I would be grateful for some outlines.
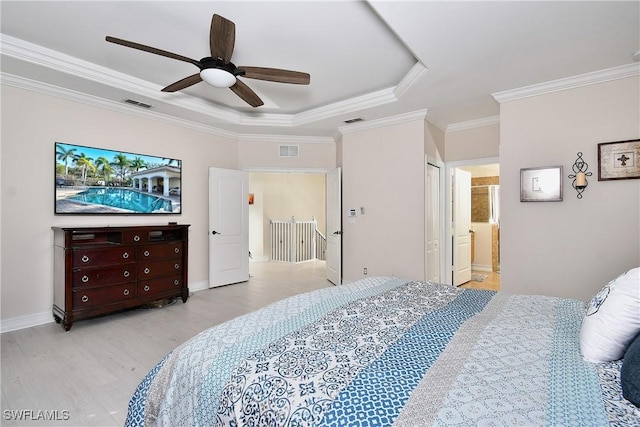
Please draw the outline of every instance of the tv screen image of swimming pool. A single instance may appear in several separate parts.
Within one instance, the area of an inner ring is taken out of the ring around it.
[[[160,211],[168,212],[172,212],[172,205],[170,200],[144,193],[135,190],[122,188],[90,188],[68,198],[71,200],[81,201],[81,202],[106,206],[142,213],[148,213]]]

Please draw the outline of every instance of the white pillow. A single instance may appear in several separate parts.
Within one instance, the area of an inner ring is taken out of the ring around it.
[[[610,282],[599,291],[590,302],[582,322],[580,337],[581,354],[588,361],[598,363],[621,359],[633,339],[640,331],[640,267],[629,270]]]

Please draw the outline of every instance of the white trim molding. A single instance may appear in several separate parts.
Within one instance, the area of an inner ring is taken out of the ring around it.
[[[427,114],[427,109],[412,112],[364,122],[358,122],[353,124],[342,126],[338,128],[339,132],[343,135],[351,133],[374,129],[382,127],[419,120],[426,120]]]
[[[51,311],[44,312],[16,317],[3,320],[1,322],[0,332],[3,333],[45,324],[54,322],[53,315]]]
[[[497,102],[502,103],[519,99],[536,96],[569,89],[601,83],[640,75],[640,64],[636,63],[630,64],[598,71],[592,72],[570,77],[510,90],[494,93],[492,95]]]
[[[396,86],[385,89],[366,95],[338,102],[296,114],[272,113],[253,114],[236,112],[229,108],[216,106],[202,100],[180,93],[169,93],[161,92],[161,86],[61,53],[5,34],[0,34],[0,53],[8,57],[34,64],[89,81],[107,86],[126,90],[158,103],[163,103],[198,113],[233,124],[245,126],[264,126],[289,128],[312,123],[356,111],[396,102],[418,81],[426,74],[427,68],[418,61]],[[76,92],[68,90],[67,98],[72,99]],[[57,87],[57,96],[68,89]],[[30,89],[36,91],[44,87],[36,84]],[[24,79],[23,88],[34,80]],[[151,116],[155,112],[148,112]]]
[[[473,120],[451,124],[446,127],[446,132],[453,132],[483,127],[500,124],[500,116],[492,116],[489,117]]]

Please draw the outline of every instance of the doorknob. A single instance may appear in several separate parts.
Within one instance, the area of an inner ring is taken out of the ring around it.
[[[343,234],[342,231],[339,230],[332,233],[335,235],[341,235]]]
[[[214,230],[211,234],[213,235],[222,234]]]

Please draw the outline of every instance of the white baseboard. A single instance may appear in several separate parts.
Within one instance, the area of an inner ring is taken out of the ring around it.
[[[17,330],[41,325],[54,322],[53,315],[51,311],[44,312],[16,317],[3,320],[0,321],[0,333],[8,332]],[[208,281],[202,281],[195,283],[191,282],[189,285],[189,289],[190,293],[208,289]]]
[[[52,311],[47,311],[39,313],[11,318],[3,320],[1,322],[0,332],[3,333],[26,328],[54,322]]]
[[[476,264],[472,264],[471,268],[475,271],[490,272],[492,272],[493,271],[492,266],[488,265]]]
[[[197,283],[191,282],[189,284],[189,289],[190,293],[199,291],[209,289],[208,281],[201,281],[199,282],[195,282]]]

